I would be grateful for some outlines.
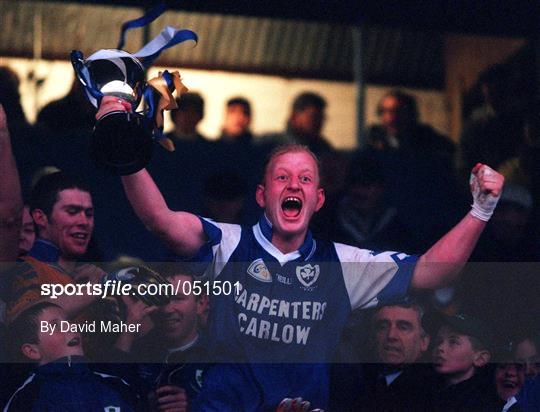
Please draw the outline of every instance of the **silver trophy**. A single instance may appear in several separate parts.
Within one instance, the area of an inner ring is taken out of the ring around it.
[[[174,150],[172,143],[163,137],[163,111],[177,107],[172,92],[180,93],[187,90],[180,81],[179,72],[170,73],[165,71],[158,77],[145,82],[145,71],[159,55],[164,50],[187,40],[197,41],[197,35],[190,30],[179,30],[168,26],[157,36],[136,53],[132,54],[122,50],[127,30],[144,26],[149,24],[165,11],[165,5],[159,5],[140,18],[124,23],[117,49],[105,49],[97,51],[85,59],[80,51],[75,50],[71,52],[71,60],[78,79],[83,84],[88,98],[93,105],[98,108],[104,96],[113,96],[123,102],[128,102],[131,106],[131,112],[115,111],[107,113],[97,121],[91,138],[90,155],[97,166],[119,175],[132,174],[145,167],[149,162],[152,156],[154,140],[158,140],[170,150]],[[135,112],[144,94],[146,109],[141,112]]]
[[[82,54],[76,50],[71,53],[72,62],[79,79],[85,87],[87,95],[91,103],[97,108],[103,96],[113,96],[121,100],[127,101],[131,106],[132,112],[118,111],[109,112],[97,121],[91,138],[90,149],[90,155],[97,166],[120,175],[131,174],[145,167],[152,157],[153,147],[152,127],[146,118],[135,112],[141,101],[145,84],[145,77],[144,68],[138,59],[128,53],[121,50],[101,50],[82,60]]]

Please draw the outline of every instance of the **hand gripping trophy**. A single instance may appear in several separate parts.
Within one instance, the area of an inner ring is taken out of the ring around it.
[[[111,111],[97,121],[91,138],[90,155],[96,165],[113,173],[123,175],[135,173],[146,166],[151,159],[154,141],[158,141],[169,150],[174,150],[173,142],[163,137],[163,111],[177,108],[173,93],[176,89],[177,96],[188,90],[182,83],[178,72],[160,72],[158,76],[145,82],[145,71],[159,55],[162,51],[187,40],[197,41],[197,35],[190,30],[179,30],[168,26],[156,37],[134,54],[122,50],[127,30],[149,24],[165,11],[165,6],[159,5],[140,18],[123,24],[118,49],[105,49],[97,51],[85,59],[80,51],[75,50],[71,52],[71,60],[79,81],[83,84],[89,100],[97,109],[103,96],[113,96],[130,107],[130,111]],[[135,111],[141,102],[143,95],[147,107],[141,112]]]

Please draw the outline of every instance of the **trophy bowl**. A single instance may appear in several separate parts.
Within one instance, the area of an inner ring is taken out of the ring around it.
[[[146,122],[144,117],[134,112],[142,100],[142,91],[145,85],[145,75],[143,65],[132,55],[122,50],[106,49],[94,53],[85,60],[81,59],[81,55],[72,53],[72,62],[78,77],[85,87],[87,95],[92,104],[97,108],[103,96],[111,96],[130,103],[133,112],[115,111],[108,113],[96,121],[90,144],[90,155],[96,166],[112,173],[121,175],[132,174],[145,167],[151,159],[153,150],[153,141],[151,128]]]

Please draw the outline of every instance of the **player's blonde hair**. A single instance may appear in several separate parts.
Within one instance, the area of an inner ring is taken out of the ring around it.
[[[310,150],[308,146],[303,145],[294,143],[291,143],[278,146],[272,150],[268,156],[264,169],[264,175],[263,173],[261,184],[264,185],[268,173],[271,165],[275,159],[282,155],[290,153],[297,153],[302,152],[306,153],[312,157],[314,161],[315,161],[318,179],[320,185],[320,162],[317,156]]]

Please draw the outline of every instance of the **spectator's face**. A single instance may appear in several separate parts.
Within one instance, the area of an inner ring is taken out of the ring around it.
[[[313,136],[320,136],[321,131],[324,119],[324,112],[320,109],[314,106],[308,106],[301,110],[294,112],[293,113],[290,120],[290,125],[296,133]]]
[[[26,254],[31,249],[35,239],[35,231],[34,222],[30,213],[28,207],[24,207],[22,221],[22,225],[19,238],[19,256]]]
[[[193,291],[194,289],[189,285],[190,281],[190,276],[178,275],[169,279],[178,293],[172,296],[170,301],[167,305],[160,307],[155,317],[157,326],[162,333],[164,338],[171,344],[181,346],[189,342],[195,338],[197,331],[197,326],[198,318],[202,313],[204,308],[200,299],[196,299],[196,295]]]
[[[234,104],[227,107],[223,130],[228,137],[236,137],[248,132],[251,121],[251,117],[248,112],[247,108],[241,104]]]
[[[257,203],[264,209],[267,217],[273,225],[274,233],[278,233],[282,236],[298,235],[303,237],[307,230],[309,222],[313,214],[321,208],[325,199],[323,189],[319,188],[319,176],[317,164],[310,154],[304,151],[284,153],[273,159],[267,170],[264,181],[264,185],[259,185],[256,194]]]
[[[196,108],[192,107],[187,107],[183,109],[178,109],[171,113],[171,117],[176,127],[180,133],[187,134],[192,134],[196,133],[196,128],[198,124],[202,119],[202,115]]]
[[[38,329],[43,321],[56,326],[54,332],[38,332],[39,342],[36,344],[23,344],[23,351],[28,350],[32,350],[34,355],[33,359],[37,360],[40,365],[46,364],[54,361],[60,358],[68,356],[80,356],[84,355],[80,333],[75,332],[65,331],[61,332],[61,321],[68,321],[63,309],[52,307],[44,309],[38,319]]]
[[[540,369],[540,355],[537,350],[536,345],[529,339],[525,339],[517,345],[515,351],[515,355],[516,361],[521,363],[525,365],[525,376],[529,379],[533,379],[538,373]]]
[[[94,226],[94,212],[91,195],[88,192],[77,189],[67,189],[58,193],[57,200],[52,209],[50,216],[41,216],[39,219],[44,226],[40,233],[41,237],[45,238],[58,246],[63,257],[71,258],[75,258],[83,255],[86,251],[91,238]],[[35,213],[33,218],[37,219]]]
[[[435,370],[440,374],[449,375],[458,378],[462,376],[464,380],[474,375],[475,368],[475,364],[477,360],[477,354],[474,350],[471,342],[468,336],[459,333],[447,326],[442,326],[438,333],[433,351],[433,362],[435,366]]]
[[[387,364],[398,365],[418,361],[424,351],[426,351],[429,344],[429,338],[423,331],[421,326],[418,312],[413,308],[407,308],[396,306],[385,306],[377,312],[374,319],[375,325],[375,329],[376,347],[379,360]]]
[[[380,112],[379,114],[381,123],[388,133],[395,134],[402,131],[406,124],[406,116],[404,115],[402,106],[399,99],[394,96],[387,96],[380,102]]]
[[[506,364],[499,364],[495,371],[495,383],[497,392],[500,399],[505,401],[509,398],[516,395],[520,391],[523,386],[525,378],[524,368],[523,364],[515,363],[508,363]]]

